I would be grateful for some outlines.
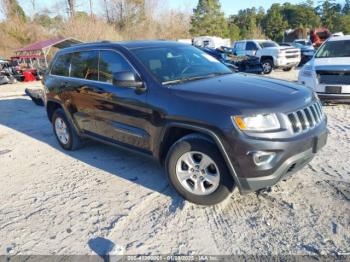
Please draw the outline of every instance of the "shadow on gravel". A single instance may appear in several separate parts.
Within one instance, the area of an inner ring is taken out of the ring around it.
[[[172,198],[171,210],[175,210],[183,205],[183,200],[171,189],[170,189],[162,168],[153,158],[145,156],[119,148],[106,145],[92,141],[87,141],[86,146],[77,151],[65,151],[59,145],[53,133],[51,124],[48,120],[45,109],[46,108],[37,106],[29,99],[24,98],[6,99],[0,99],[0,124],[22,133],[37,140],[47,144],[59,151],[89,165],[147,188],[168,196]],[[6,139],[6,135],[0,133],[0,139]],[[10,150],[5,148],[1,150]]]

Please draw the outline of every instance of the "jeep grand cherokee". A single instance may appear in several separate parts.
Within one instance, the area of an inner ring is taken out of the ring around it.
[[[181,43],[162,41],[120,42],[119,43],[103,42],[78,45],[58,51],[44,79],[46,94],[45,102],[49,119],[52,123],[54,132],[60,145],[67,150],[73,150],[79,148],[86,137],[106,143],[126,147],[155,157],[165,166],[166,174],[176,191],[186,199],[197,204],[212,205],[221,202],[237,187],[241,193],[255,191],[271,186],[304,167],[326,143],[327,136],[325,115],[316,94],[306,87],[287,82],[235,73],[209,55],[196,48]]]

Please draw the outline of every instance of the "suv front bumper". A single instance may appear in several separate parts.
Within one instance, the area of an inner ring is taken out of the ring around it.
[[[295,58],[288,58],[288,59],[284,57],[279,58],[275,59],[274,60],[275,67],[280,68],[287,68],[294,67],[298,65],[299,65],[300,61],[301,61],[301,57],[299,56]]]
[[[230,159],[233,164],[238,180],[238,186],[241,193],[250,192],[270,187],[294,174],[308,164],[320,150],[320,149],[326,145],[328,134],[326,127],[326,121],[323,121],[318,127],[304,134],[289,139],[279,140],[270,140],[256,139],[244,136],[235,141],[229,141],[235,145],[230,149],[229,154]],[[272,152],[276,153],[274,159],[270,162],[260,166],[255,163],[249,152],[258,152],[256,151]]]

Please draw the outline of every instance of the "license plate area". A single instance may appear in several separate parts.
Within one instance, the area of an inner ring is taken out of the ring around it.
[[[342,87],[340,86],[326,86],[325,88],[325,92],[331,94],[341,94],[342,92]]]
[[[328,133],[326,132],[324,133],[319,136],[314,138],[313,151],[313,153],[317,153],[318,152],[326,145],[327,141]]]

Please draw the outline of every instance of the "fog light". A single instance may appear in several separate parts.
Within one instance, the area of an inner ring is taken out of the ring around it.
[[[268,164],[273,160],[276,155],[276,153],[274,152],[270,152],[259,151],[255,152],[251,152],[250,155],[252,155],[254,163],[258,166],[259,166],[263,165]]]

